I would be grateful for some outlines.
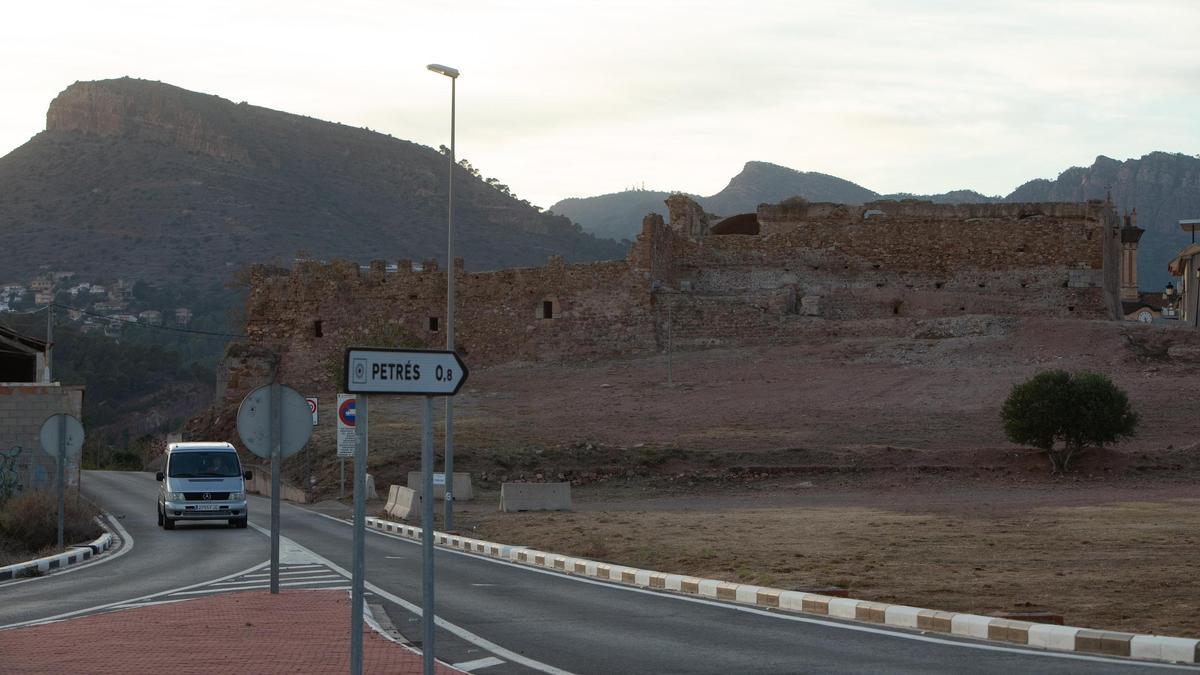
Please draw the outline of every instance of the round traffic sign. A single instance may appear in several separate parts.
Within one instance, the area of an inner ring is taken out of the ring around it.
[[[340,404],[338,412],[339,418],[344,425],[349,426],[355,426],[355,419],[356,399],[347,399]]]
[[[272,450],[272,431],[271,390],[273,386],[279,386],[280,422],[280,436],[279,440],[281,457],[286,458],[299,451],[307,443],[313,428],[310,408],[304,396],[289,387],[278,385],[264,385],[250,392],[240,404],[237,419],[238,432],[248,449],[259,457],[270,458]]]
[[[62,448],[67,456],[80,453],[84,438],[84,432],[81,422],[73,416],[61,413],[49,416],[40,427],[39,436],[41,447],[47,454],[53,457],[58,457],[60,452],[60,442],[65,440],[65,447]],[[65,437],[60,440],[60,433],[65,429]]]

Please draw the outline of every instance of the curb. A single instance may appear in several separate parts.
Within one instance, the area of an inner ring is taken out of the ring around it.
[[[718,600],[862,622],[1061,651],[1191,664],[1200,663],[1200,639],[1135,634],[1029,622],[844,598],[658,572],[545,552],[526,547],[501,544],[434,531],[434,544],[517,563],[646,588],[675,592]],[[367,516],[367,527],[407,538],[420,540],[422,528]]]
[[[4,567],[0,567],[0,581],[5,581],[24,576],[35,576],[85,561],[112,547],[113,536],[107,525],[97,517],[98,521],[107,531],[95,540],[83,546],[76,546],[62,553]]]

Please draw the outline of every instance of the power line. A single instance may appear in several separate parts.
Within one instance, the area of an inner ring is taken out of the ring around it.
[[[58,303],[51,303],[51,305],[92,317],[103,319],[113,324],[131,325],[143,328],[217,337],[234,338],[247,338],[250,336],[243,334],[235,334],[184,328],[146,323],[136,320],[119,319],[113,316],[100,314]]]

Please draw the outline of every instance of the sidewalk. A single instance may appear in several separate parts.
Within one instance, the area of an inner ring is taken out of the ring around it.
[[[269,673],[320,673],[343,674],[349,672],[349,626],[350,600],[346,591],[301,590],[272,595],[262,591],[246,591],[124,610],[0,632],[0,669],[5,673],[54,673],[77,672],[113,674],[156,672],[180,675],[228,672]],[[422,656],[413,649],[389,641],[364,625],[363,673],[422,673]],[[448,675],[460,672],[439,662],[437,673]]]

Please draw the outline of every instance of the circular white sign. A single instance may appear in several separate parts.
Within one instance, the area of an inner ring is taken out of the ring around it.
[[[267,459],[271,457],[271,385],[265,385],[254,390],[247,395],[239,407],[237,422],[239,435],[249,450],[258,456]],[[280,451],[283,459],[299,451],[309,440],[313,427],[310,409],[305,397],[289,387],[280,385]]]
[[[65,454],[69,456],[77,454],[81,451],[84,439],[84,430],[80,421],[73,416],[62,413],[49,416],[41,426],[39,435],[42,448],[49,456],[58,457],[60,452],[60,431],[65,429]],[[65,417],[65,426],[61,423]]]

